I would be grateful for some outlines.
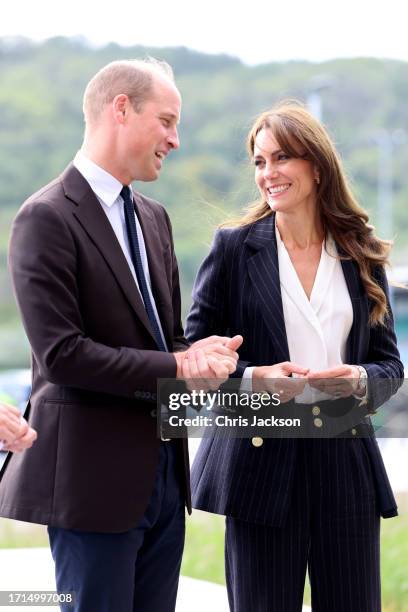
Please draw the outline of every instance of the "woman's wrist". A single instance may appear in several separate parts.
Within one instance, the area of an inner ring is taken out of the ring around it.
[[[255,366],[254,368],[253,366],[252,377],[254,379],[259,379],[264,377],[265,371],[266,369],[267,371],[268,366]]]

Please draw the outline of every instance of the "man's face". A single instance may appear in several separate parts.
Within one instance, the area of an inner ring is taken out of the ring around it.
[[[135,112],[129,104],[127,120],[123,125],[119,143],[121,154],[122,165],[129,183],[134,180],[145,181],[152,181],[157,179],[164,159],[171,150],[179,148],[179,142],[177,130],[177,125],[180,119],[181,97],[175,85],[166,79],[159,77],[154,77],[152,96],[144,103],[140,112]]]

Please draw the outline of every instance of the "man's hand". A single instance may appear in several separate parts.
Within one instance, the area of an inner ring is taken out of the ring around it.
[[[37,437],[37,433],[33,429],[29,427],[26,420],[22,417],[18,408],[8,404],[0,403],[0,439],[2,442],[3,450],[14,452],[19,452],[32,446]]]
[[[309,369],[291,362],[283,362],[269,366],[263,366],[255,367],[253,371],[252,382],[253,391],[272,393],[278,393],[281,403],[285,403],[302,393],[307,382],[307,377]],[[298,375],[295,377],[291,377],[292,374]]]
[[[235,336],[232,338],[213,336],[199,341],[193,344],[187,351],[174,353],[177,364],[177,378],[185,379],[188,389],[216,390],[222,382],[224,382],[235,371],[238,358],[237,350],[241,344],[243,340],[242,336]]]
[[[238,358],[238,353],[236,352],[243,342],[243,339],[241,335],[237,335],[231,338],[214,335],[195,342],[190,347],[187,352],[192,352],[198,349],[202,350],[207,356],[211,356],[222,361],[227,365],[230,374],[235,371]]]
[[[309,372],[308,379],[310,386],[337,398],[349,397],[357,392],[359,385],[360,372],[358,368],[353,365],[344,364],[325,370],[313,372]]]

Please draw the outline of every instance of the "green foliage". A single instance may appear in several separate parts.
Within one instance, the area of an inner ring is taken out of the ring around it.
[[[183,97],[182,120],[180,126],[181,149],[171,155],[166,162],[159,181],[135,187],[164,203],[172,218],[177,252],[183,281],[184,314],[188,308],[192,284],[200,262],[207,251],[216,225],[242,209],[256,194],[245,148],[246,133],[255,115],[283,97],[296,97],[305,100],[312,87],[325,81],[329,86],[321,91],[325,122],[338,146],[357,194],[381,234],[381,219],[376,218],[378,152],[375,137],[379,129],[394,130],[408,126],[408,62],[373,59],[334,60],[320,64],[298,61],[248,67],[235,58],[222,55],[206,55],[183,48],[154,49],[137,46],[125,48],[113,43],[97,49],[89,47],[82,39],[57,37],[39,44],[23,39],[0,39],[0,140],[0,322],[15,319],[16,314],[5,267],[7,242],[12,217],[23,200],[61,172],[80,146],[83,132],[82,95],[87,81],[101,67],[113,59],[140,57],[150,54],[171,62]],[[408,141],[395,146],[394,173],[394,226],[396,233],[395,263],[403,263],[408,249],[408,217],[406,213]]]
[[[44,547],[48,546],[48,538],[46,528],[44,525],[38,525],[27,523],[18,522],[8,519],[0,518],[0,548],[4,549]]]
[[[217,515],[213,515],[198,511],[194,511],[192,516],[186,521],[186,539],[181,572],[184,575],[220,584],[225,584],[224,563],[224,535],[225,517]]]

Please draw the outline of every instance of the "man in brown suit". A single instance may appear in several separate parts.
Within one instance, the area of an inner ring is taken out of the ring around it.
[[[179,146],[177,130],[181,101],[169,66],[153,61],[119,61],[105,66],[90,80],[84,95],[85,136],[82,148],[62,175],[25,201],[14,223],[10,246],[10,268],[21,316],[32,348],[33,378],[29,421],[39,432],[37,443],[26,453],[12,457],[0,486],[0,515],[48,525],[58,591],[75,591],[76,606],[60,608],[80,612],[169,612],[174,610],[184,535],[184,505],[190,508],[187,445],[179,440],[168,442],[157,439],[154,401],[157,378],[226,378],[236,368],[236,350],[243,338],[209,338],[189,349],[181,326],[179,281],[169,218],[161,205],[128,187],[132,181],[155,181],[167,154]]]

